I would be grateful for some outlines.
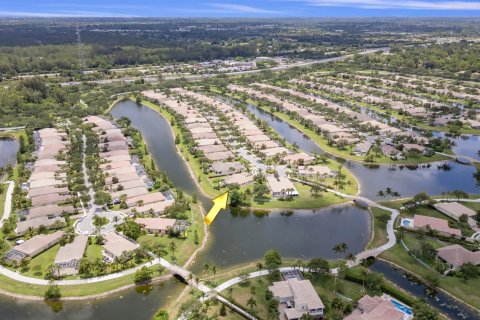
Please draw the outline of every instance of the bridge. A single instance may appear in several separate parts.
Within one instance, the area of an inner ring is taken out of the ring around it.
[[[316,184],[312,182],[303,180],[296,178],[291,178],[292,180],[311,186],[319,186],[327,191],[335,194],[341,197],[349,199],[356,201],[362,205],[370,207],[374,207],[388,211],[392,214],[391,215],[386,227],[387,231],[387,236],[388,242],[379,247],[363,251],[357,254],[353,260],[347,261],[347,266],[351,268],[358,265],[365,259],[372,257],[376,257],[385,251],[393,247],[396,243],[396,238],[394,230],[394,223],[401,211],[387,207],[381,205],[376,202],[364,197],[353,195],[346,194],[336,190],[330,188],[322,184]]]

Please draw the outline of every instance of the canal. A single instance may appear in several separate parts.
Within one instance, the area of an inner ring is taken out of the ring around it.
[[[438,163],[433,163],[428,166],[420,166],[417,168],[409,168],[405,166],[396,165],[396,170],[391,170],[391,165],[379,165],[371,166],[358,162],[336,158],[336,160],[342,163],[357,179],[361,185],[361,189],[360,194],[373,200],[378,199],[377,192],[389,187],[400,193],[402,197],[409,197],[423,191],[428,193],[437,195],[441,193],[458,189],[471,193],[480,193],[480,188],[473,177],[475,170],[474,166],[461,164],[454,161],[448,161],[448,168],[446,169],[441,166],[444,162]],[[250,104],[248,107],[249,111],[262,120],[267,122],[279,135],[283,137],[291,144],[295,143],[303,150],[310,153],[325,153],[314,141],[286,122],[272,114]],[[475,146],[475,142],[468,145],[462,144],[465,140],[456,140],[457,149],[467,150],[471,151]],[[479,137],[472,137],[473,141]],[[475,147],[480,148],[480,143]]]
[[[332,251],[333,246],[341,241],[347,243],[350,252],[355,253],[360,252],[370,239],[370,216],[367,210],[348,205],[316,210],[306,210],[272,211],[268,214],[258,214],[247,212],[233,213],[229,210],[220,214],[211,227],[211,241],[206,251],[200,256],[196,265],[193,270],[202,266],[206,262],[213,264],[220,268],[251,261],[262,257],[265,251],[272,248],[277,248],[284,257],[295,258],[310,258],[320,256],[326,258],[338,258]],[[190,174],[187,166],[176,149],[172,133],[168,122],[160,115],[150,108],[138,105],[131,101],[122,101],[112,111],[113,116],[118,118],[124,116],[131,120],[133,126],[140,130],[144,139],[149,147],[149,151],[154,158],[159,168],[165,170],[175,185],[190,193],[195,192],[203,206],[208,210],[212,204],[211,199],[202,195],[197,185]]]

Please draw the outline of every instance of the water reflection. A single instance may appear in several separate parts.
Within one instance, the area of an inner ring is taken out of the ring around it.
[[[360,251],[370,239],[370,219],[368,211],[351,206],[343,206],[318,210],[284,210],[267,213],[261,210],[254,211],[238,209],[221,213],[211,227],[211,240],[208,248],[199,258],[194,268],[201,268],[204,262],[213,263],[219,267],[248,262],[262,257],[265,251],[272,248],[276,248],[286,257],[304,257],[309,258],[319,256],[326,258],[333,258],[340,257],[332,253],[332,246],[341,241],[346,242],[349,246],[352,253]],[[168,173],[174,184],[190,192],[200,194],[199,190],[181,157],[175,150],[174,140],[168,122],[157,113],[149,108],[138,106],[133,102],[129,101],[121,102],[112,110],[112,114],[116,117],[126,116],[132,121],[132,125],[139,129],[148,145],[151,154],[157,163],[158,167],[164,169]],[[199,199],[205,208],[209,208],[212,204],[212,199],[199,195]]]
[[[0,168],[3,167],[8,164],[14,164],[16,160],[16,154],[19,148],[19,144],[17,140],[12,139],[0,138]]]
[[[372,165],[364,164],[339,158],[334,158],[339,162],[349,169],[361,184],[360,194],[372,199],[380,199],[377,195],[378,191],[390,187],[399,192],[402,197],[408,197],[424,191],[433,194],[439,194],[456,189],[460,189],[470,193],[480,193],[480,188],[476,183],[473,177],[475,170],[474,166],[463,165],[453,161],[447,161],[448,167],[443,166],[444,162],[434,163],[430,165],[414,166],[395,166],[396,170],[392,170],[392,166],[388,165]],[[248,105],[248,110],[261,119],[267,122],[276,132],[287,140],[291,144],[296,143],[302,150],[312,153],[324,153],[320,147],[304,134],[281,119],[253,105]],[[480,141],[475,147],[480,149]],[[476,135],[473,141],[479,137]]]

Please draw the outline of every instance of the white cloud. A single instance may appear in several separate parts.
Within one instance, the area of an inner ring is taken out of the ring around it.
[[[371,9],[384,9],[391,8],[421,10],[480,10],[480,2],[452,1],[400,1],[378,0],[308,0],[305,2],[313,6],[320,6],[353,7]]]
[[[116,13],[107,12],[85,11],[73,11],[63,10],[48,12],[39,12],[17,11],[0,11],[0,16],[17,17],[134,17],[133,15],[129,15]]]
[[[283,12],[278,11],[259,8],[245,5],[232,4],[220,3],[211,3],[213,4],[209,4],[209,5],[221,10],[222,11],[226,13],[235,13],[256,14],[280,14]]]

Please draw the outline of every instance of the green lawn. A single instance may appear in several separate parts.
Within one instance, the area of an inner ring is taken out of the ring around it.
[[[49,266],[54,264],[55,258],[60,248],[59,243],[34,258],[30,260],[29,265],[25,268],[20,267],[16,269],[22,272],[22,274],[26,276],[38,278],[44,278],[48,270]]]
[[[103,257],[103,252],[102,254],[103,248],[103,246],[95,244],[91,244],[87,246],[85,253],[85,257],[88,259],[93,261],[97,259],[98,258],[102,259]]]
[[[248,310],[247,302],[252,296],[257,305],[251,310],[261,319],[267,319],[268,312],[267,309],[267,302],[265,298],[265,293],[272,284],[272,280],[268,277],[260,277],[247,280],[221,292],[224,297],[231,298],[237,304]],[[346,280],[341,280],[337,279],[336,284],[334,276],[320,276],[310,280],[317,293],[325,305],[326,316],[330,316],[333,314],[331,306],[331,301],[338,296],[333,293],[334,285],[343,295],[355,301],[362,297],[367,292],[363,292],[362,285],[357,283]],[[349,303],[347,299],[342,299],[345,304]]]
[[[2,216],[3,217],[5,205],[7,190],[9,185],[7,184],[2,184],[3,190],[2,194],[1,192],[0,195],[0,220]]]
[[[375,248],[380,246],[388,242],[386,226],[387,224],[385,216],[389,217],[392,215],[389,211],[377,208],[371,208],[372,217],[373,233],[372,238],[368,245],[367,244],[367,249]]]
[[[294,197],[291,201],[285,200],[280,200],[276,198],[269,196],[262,199],[256,199],[252,200],[252,208],[263,208],[267,209],[278,208],[286,208],[295,209],[302,208],[306,209],[313,208],[320,208],[322,207],[349,201],[348,199],[342,198],[333,194],[329,192],[324,192],[320,193],[318,199],[312,196],[310,191],[311,187],[300,183],[294,183],[296,188],[299,193],[299,197]]]
[[[62,296],[86,296],[95,294],[99,294],[124,286],[129,285],[134,283],[134,273],[123,277],[111,280],[88,284],[67,286],[60,286],[61,290]],[[43,297],[44,293],[48,287],[48,286],[25,283],[13,280],[0,274],[1,289],[12,293]],[[153,272],[154,277],[161,275],[158,271],[158,266],[154,266],[150,268]]]

